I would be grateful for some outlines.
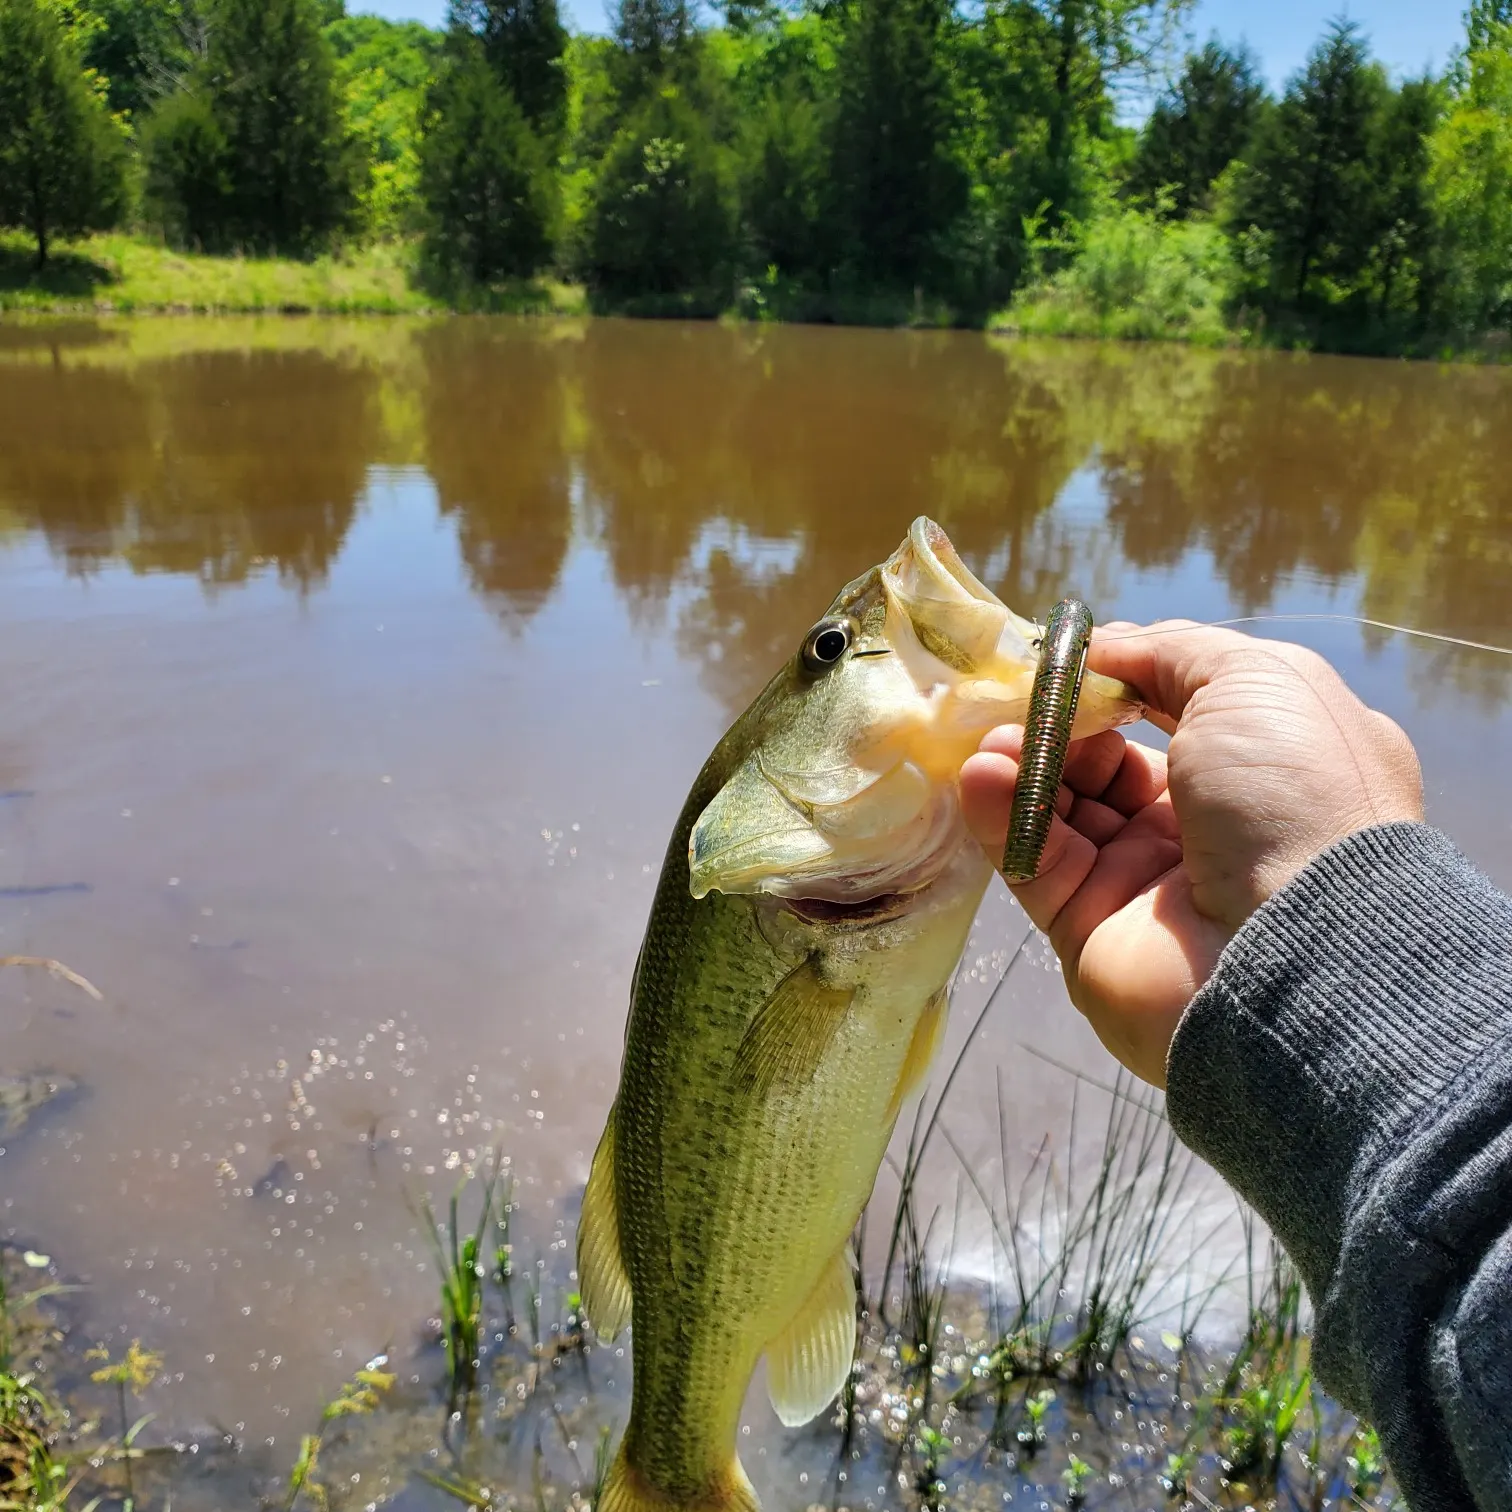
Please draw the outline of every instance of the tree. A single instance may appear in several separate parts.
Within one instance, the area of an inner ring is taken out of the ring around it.
[[[1438,239],[1428,187],[1429,143],[1444,106],[1444,87],[1437,79],[1406,80],[1388,99],[1378,127],[1375,149],[1375,182],[1379,206],[1372,275],[1375,289],[1377,318],[1385,318],[1399,304],[1425,321],[1431,316],[1438,282]]]
[[[82,61],[105,79],[111,110],[135,116],[145,114],[157,99],[177,89],[195,61],[195,48],[202,42],[204,17],[196,0],[89,0],[84,4],[75,2],[83,16]]]
[[[789,276],[824,272],[822,218],[827,170],[826,123],[822,106],[795,81],[787,81],[765,92],[747,130],[742,199],[746,223],[758,267],[774,265]]]
[[[1391,91],[1380,68],[1372,63],[1356,25],[1339,20],[1313,50],[1306,68],[1289,82],[1285,96],[1259,136],[1237,188],[1233,229],[1242,233],[1252,228],[1268,241],[1272,296],[1302,306],[1316,277],[1326,277],[1336,285],[1355,286],[1368,262],[1375,237],[1381,228],[1382,200],[1378,178],[1377,138]]]
[[[359,218],[363,230],[384,235],[411,229],[418,196],[419,169],[418,147],[427,91],[441,61],[443,38],[439,33],[416,22],[395,22],[371,15],[347,16],[323,28],[334,54],[337,81],[344,93],[347,118],[367,164],[366,183],[360,195]]]
[[[358,161],[345,131],[330,47],[321,32],[321,11],[315,0],[219,0],[213,15],[209,53],[199,79],[226,144],[226,172],[231,186],[218,239],[261,249],[298,253],[308,250],[346,223],[354,204]]]
[[[561,20],[557,0],[452,0],[449,29],[469,32],[480,40],[484,56],[500,80],[510,89],[533,130],[546,141],[558,142],[566,124],[568,80],[563,59],[569,35]]]
[[[965,207],[969,187],[965,171],[952,149],[955,101],[944,47],[951,17],[947,0],[858,0],[849,12],[837,61],[838,104],[834,132],[832,185],[850,260],[857,273],[904,288],[923,282],[936,259],[939,239]]]
[[[226,140],[207,97],[201,92],[183,89],[164,100],[147,120],[142,136],[142,150],[147,169],[145,188],[147,205],[169,239],[176,244],[202,249],[217,242],[232,194]]]
[[[721,153],[700,113],[680,94],[671,91],[648,100],[618,132],[601,165],[590,212],[587,258],[589,278],[597,288],[613,297],[707,295],[727,289],[733,256],[733,206]]]
[[[1085,134],[1103,135],[1112,123],[1110,89],[1120,78],[1149,78],[1162,66],[1180,32],[1181,19],[1194,0],[1022,0],[1018,7],[1020,45],[1036,59],[1043,82],[1042,110],[1047,127],[1045,149],[1049,173],[1049,221],[1056,225],[1075,197],[1078,147]]]
[[[1512,266],[1507,255],[1512,243],[1512,49],[1491,46],[1468,55],[1469,86],[1438,124],[1428,144],[1428,190],[1436,220],[1445,239],[1448,268],[1445,301],[1452,319],[1464,329],[1473,330],[1491,324],[1507,325],[1512,315]]]
[[[1184,217],[1207,205],[1212,185],[1225,168],[1247,148],[1264,107],[1265,93],[1253,54],[1247,48],[1229,49],[1214,38],[1198,53],[1188,55],[1181,76],[1155,105],[1144,127],[1128,183],[1130,190],[1153,200],[1161,189],[1170,190],[1169,213]]]
[[[36,239],[38,268],[45,264],[52,238],[114,225],[124,206],[124,142],[102,101],[94,93],[54,14],[34,0],[0,0],[0,224],[24,226]]]
[[[698,33],[689,0],[616,0],[612,13],[612,32],[618,48],[614,73],[617,90],[627,105],[633,106],[670,77],[695,44]]]
[[[436,268],[483,284],[503,276],[523,276],[535,272],[549,257],[556,216],[556,185],[546,153],[511,90],[499,80],[476,39],[464,33],[449,39],[450,59],[429,95],[425,130],[420,147],[420,183],[427,219],[426,250]]]
[[[1467,57],[1486,50],[1496,41],[1504,28],[1512,27],[1512,0],[1472,0],[1465,17],[1467,35],[1465,52]]]

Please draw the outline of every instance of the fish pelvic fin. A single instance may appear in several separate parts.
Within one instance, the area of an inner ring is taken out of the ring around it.
[[[948,988],[941,988],[927,1003],[916,1026],[886,1115],[889,1120],[896,1118],[904,1102],[920,1089],[942,1041],[948,1020],[949,1005]]]
[[[632,1308],[631,1286],[621,1253],[618,1211],[614,1179],[614,1134],[616,1109],[612,1108],[594,1156],[584,1194],[577,1239],[577,1261],[584,1309],[598,1336],[610,1341],[630,1323]]]
[[[853,1265],[848,1244],[831,1259],[802,1309],[767,1349],[768,1389],[773,1408],[786,1427],[799,1426],[817,1416],[836,1398],[847,1378],[854,1358],[857,1324]]]
[[[727,1469],[692,1494],[672,1495],[655,1486],[630,1464],[623,1439],[608,1471],[602,1493],[591,1512],[761,1512],[760,1503],[736,1455],[732,1454]]]
[[[853,989],[829,986],[823,982],[816,960],[811,956],[787,975],[751,1021],[736,1053],[736,1075],[757,1097],[799,1091],[811,1082],[845,1018],[854,996]]]

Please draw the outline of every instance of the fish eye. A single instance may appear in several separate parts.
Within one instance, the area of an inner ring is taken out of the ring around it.
[[[841,659],[852,643],[854,627],[848,619],[828,619],[820,622],[810,631],[803,644],[801,655],[804,668],[812,674],[821,674],[827,671]]]

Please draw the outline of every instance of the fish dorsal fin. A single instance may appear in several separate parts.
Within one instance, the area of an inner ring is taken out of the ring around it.
[[[749,1025],[736,1053],[736,1076],[758,1096],[799,1090],[810,1083],[843,1021],[853,998],[853,989],[828,986],[822,980],[815,957],[809,957],[782,980]]]
[[[904,1102],[920,1088],[940,1046],[948,1020],[949,1000],[947,988],[941,988],[927,1003],[917,1023],[886,1115],[888,1119],[895,1118]]]
[[[581,1292],[586,1313],[599,1337],[611,1340],[631,1322],[632,1298],[630,1283],[621,1254],[618,1215],[614,1181],[614,1143],[615,1111],[612,1107],[606,1126],[594,1156],[586,1186],[578,1229],[577,1258]]]
[[[767,1349],[768,1389],[774,1410],[786,1427],[798,1426],[814,1418],[833,1401],[845,1383],[853,1359],[856,1335],[855,1285],[848,1245],[831,1259],[802,1309]]]

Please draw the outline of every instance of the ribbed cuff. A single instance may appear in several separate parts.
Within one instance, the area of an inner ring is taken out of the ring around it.
[[[1424,824],[1382,825],[1345,838],[1313,861],[1244,924],[1183,1016],[1169,1052],[1167,1108],[1176,1133],[1238,1189],[1272,1226],[1317,1299],[1334,1269],[1351,1191],[1480,1057],[1512,1036],[1512,984],[1507,975],[1512,939],[1512,904],[1439,833]]]

